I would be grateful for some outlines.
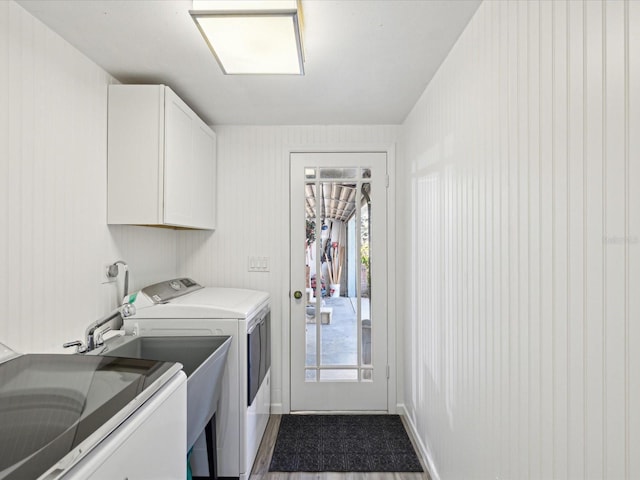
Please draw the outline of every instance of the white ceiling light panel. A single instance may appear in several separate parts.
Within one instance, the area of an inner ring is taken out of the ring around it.
[[[218,1],[214,0],[206,1],[194,0],[190,13],[225,74],[285,74],[304,75],[299,6],[297,0],[275,1]]]

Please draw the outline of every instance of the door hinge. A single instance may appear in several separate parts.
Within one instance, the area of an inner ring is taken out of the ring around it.
[[[388,364],[386,367],[386,378],[389,379],[390,379],[390,367]]]
[[[386,178],[386,188],[389,188],[389,176],[387,173]]]

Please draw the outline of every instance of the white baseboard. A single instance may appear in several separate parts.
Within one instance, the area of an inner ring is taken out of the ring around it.
[[[409,428],[409,433],[418,449],[418,453],[426,466],[431,479],[434,480],[440,480],[439,476],[432,457],[418,433],[415,425],[404,404],[397,404],[397,410],[398,414],[404,417]]]
[[[270,414],[283,414],[283,405],[280,403],[272,403],[270,407]]]

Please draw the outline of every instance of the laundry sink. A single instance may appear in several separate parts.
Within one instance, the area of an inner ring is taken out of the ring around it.
[[[122,336],[113,338],[107,341],[104,348],[95,353],[102,355],[174,362],[180,362],[187,377],[187,449],[192,447],[216,411],[221,392],[222,377],[231,340],[230,336],[172,336],[152,337]]]

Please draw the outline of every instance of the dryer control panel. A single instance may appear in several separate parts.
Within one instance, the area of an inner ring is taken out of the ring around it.
[[[203,287],[191,279],[189,278],[179,278],[157,283],[146,287],[140,291],[145,295],[154,303],[165,303],[173,299],[187,294],[203,288]]]

